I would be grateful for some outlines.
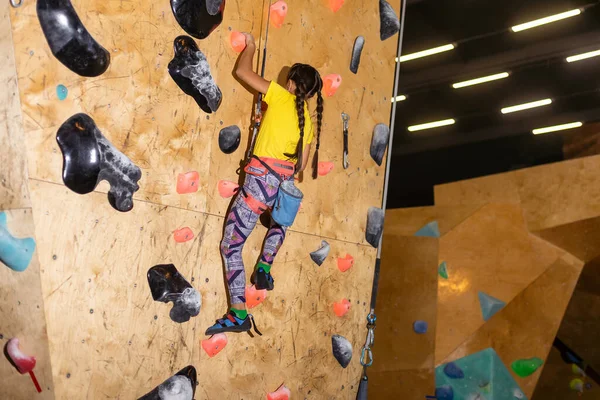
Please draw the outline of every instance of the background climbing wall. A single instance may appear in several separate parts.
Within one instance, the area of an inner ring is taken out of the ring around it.
[[[381,289],[378,297],[387,305],[379,307],[378,332],[395,332],[411,339],[398,344],[393,335],[380,334],[374,348],[374,358],[384,361],[372,367],[370,390],[383,398],[390,393],[414,394],[415,398],[434,393],[434,368],[491,347],[495,349],[503,363],[509,370],[513,361],[535,357],[546,360],[584,265],[599,255],[600,212],[596,198],[600,185],[600,156],[595,156],[438,186],[435,188],[436,206],[430,207],[391,210],[387,213],[383,243],[396,242],[397,246],[386,246],[382,256]],[[479,297],[479,291],[500,300],[506,304],[484,322]],[[513,377],[529,399],[535,391],[543,367],[525,378],[511,371]],[[437,238],[411,237],[424,226],[435,221],[440,229]],[[430,329],[426,336],[415,335],[410,324],[417,319],[428,319]],[[430,279],[443,261],[447,266],[447,279],[438,274],[437,284],[432,285]],[[418,266],[409,278],[398,281],[397,265],[410,269]],[[409,302],[410,307],[403,308],[392,317],[387,306]],[[418,283],[410,285],[412,277],[418,274],[423,276]],[[427,241],[439,241],[439,252],[431,245]],[[425,262],[435,251],[438,255],[434,262]],[[397,358],[403,361],[390,368],[388,363]],[[390,384],[390,370],[399,378]],[[553,360],[550,373],[560,370]],[[564,377],[564,386],[567,391],[569,378]],[[431,315],[431,308],[437,309],[437,315]],[[396,284],[386,283],[396,279]]]
[[[397,37],[380,42],[378,2],[363,0],[349,1],[335,14],[324,0],[292,1],[284,26],[270,31],[267,78],[275,79],[282,68],[296,62],[309,62],[323,74],[339,73],[344,81],[334,97],[326,98],[321,161],[334,161],[334,171],[314,183],[308,176],[301,185],[307,199],[275,265],[276,290],[253,312],[265,337],[252,339],[245,335],[230,335],[227,349],[211,360],[199,347],[205,328],[226,309],[218,242],[228,201],[220,198],[215,188],[220,179],[237,180],[235,173],[246,147],[247,135],[236,153],[226,156],[218,150],[217,139],[220,128],[235,124],[248,133],[252,98],[232,76],[236,55],[229,46],[230,29],[252,32],[258,40],[266,15],[266,2],[228,1],[223,22],[207,39],[196,42],[208,58],[214,78],[224,94],[219,112],[208,116],[173,83],[166,68],[173,55],[173,39],[184,32],[177,26],[168,1],[74,1],[73,5],[92,36],[112,54],[108,72],[96,78],[82,78],[69,71],[52,56],[35,15],[35,2],[26,2],[11,14],[35,223],[42,271],[42,282],[57,398],[97,397],[134,398],[143,394],[183,367],[192,363],[200,373],[196,399],[261,398],[284,382],[295,396],[322,398],[354,398],[360,371],[357,354],[362,344],[375,252],[363,239],[367,208],[380,203],[384,171],[368,157],[372,129],[377,122],[388,123]],[[61,179],[62,156],[55,141],[56,130],[67,118],[80,111],[89,114],[110,141],[142,168],[143,175],[132,212],[121,214],[112,209],[106,200],[107,184],[103,182],[92,195],[80,196],[65,188]],[[152,301],[145,273],[154,264],[173,262],[203,295],[201,315],[180,326],[167,318],[170,306]],[[331,356],[331,334],[342,334],[354,344],[355,359],[344,371]],[[178,195],[175,190],[177,173],[198,170],[201,184],[196,194]],[[340,112],[350,113],[350,169],[341,168],[342,140]],[[348,70],[353,41],[360,34],[367,40],[358,76]],[[256,259],[265,230],[259,227],[245,248],[248,270]],[[319,268],[309,259],[309,252],[317,249],[324,238],[333,246],[328,260]],[[171,232],[188,225],[197,236],[191,243],[175,244]],[[344,298],[351,299],[351,310],[343,319],[333,315],[332,304]],[[353,254],[356,265],[345,274],[336,269],[336,257]],[[60,83],[68,88],[68,97],[60,102],[55,89]]]
[[[28,375],[20,375],[4,356],[0,357],[0,374],[2,381],[0,385],[0,399],[27,400],[37,397],[46,400],[54,399],[54,395],[42,291],[40,281],[40,268],[36,251],[27,269],[22,272],[13,271],[0,262],[0,345],[3,349],[9,339],[15,337],[19,339],[21,348],[27,355],[33,355],[38,359],[34,372],[43,390],[42,394],[37,394],[34,385]],[[0,83],[4,89],[0,93],[0,179],[0,213],[5,213],[9,233],[17,238],[34,237],[34,228],[27,182],[26,158],[23,134],[21,127],[21,115],[10,23],[8,2],[1,2],[0,10]]]

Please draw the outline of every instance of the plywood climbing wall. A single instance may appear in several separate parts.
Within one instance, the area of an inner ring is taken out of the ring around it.
[[[267,78],[276,79],[282,68],[296,62],[308,62],[323,74],[339,73],[344,81],[334,97],[326,98],[321,160],[335,162],[334,171],[314,182],[307,177],[300,186],[307,196],[297,222],[291,230],[273,269],[277,288],[253,313],[265,336],[230,335],[226,349],[212,360],[199,347],[205,328],[227,308],[218,245],[228,200],[220,198],[216,190],[219,179],[235,180],[248,136],[232,155],[221,154],[216,140],[221,127],[238,124],[244,134],[249,131],[252,96],[232,76],[236,55],[229,47],[230,30],[251,31],[258,39],[264,31],[266,1],[228,1],[221,26],[206,39],[196,42],[208,58],[213,75],[224,95],[219,111],[207,116],[173,82],[166,68],[173,55],[173,38],[184,33],[174,19],[168,1],[72,1],[86,29],[111,53],[111,67],[99,78],[82,78],[72,73],[52,56],[36,17],[35,2],[28,2],[11,13],[33,208],[39,252],[56,398],[137,398],[186,365],[193,364],[200,373],[196,399],[259,399],[285,382],[296,398],[354,398],[360,373],[357,354],[363,341],[375,252],[364,240],[367,207],[380,205],[384,170],[368,157],[372,129],[377,122],[388,123],[397,38],[380,42],[378,1],[350,0],[335,14],[324,0],[291,1],[284,27],[270,30]],[[125,214],[114,211],[106,201],[107,184],[102,183],[92,195],[80,196],[68,190],[61,181],[62,157],[55,140],[57,128],[70,116],[81,111],[90,115],[113,145],[132,159],[143,171],[133,210]],[[170,306],[152,301],[145,274],[152,265],[173,262],[203,295],[201,315],[178,326],[167,317]],[[355,356],[349,368],[343,370],[331,355],[331,334],[341,334],[353,343]],[[194,170],[200,174],[200,189],[193,195],[178,195],[175,190],[177,174]],[[367,40],[358,75],[353,75],[348,69],[353,41],[360,34]],[[350,169],[343,170],[341,111],[350,114]],[[244,252],[249,272],[258,255],[265,229],[257,228]],[[333,246],[328,260],[319,268],[309,259],[309,252],[317,249],[324,238]],[[197,235],[191,243],[175,244],[171,232],[186,225]],[[344,274],[336,268],[336,257],[348,254],[355,256],[355,266]],[[343,319],[333,315],[333,302],[348,298],[353,306]],[[63,102],[57,98],[56,86],[65,85],[69,94]]]

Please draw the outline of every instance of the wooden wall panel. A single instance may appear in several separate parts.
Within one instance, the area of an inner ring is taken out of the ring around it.
[[[223,155],[218,148],[217,139],[221,127],[237,124],[245,135],[249,130],[252,96],[234,79],[232,72],[237,54],[229,46],[230,29],[250,31],[259,39],[263,13],[263,1],[227,2],[223,24],[206,39],[196,43],[207,56],[214,76],[223,93],[223,103],[216,113],[208,115],[201,111],[190,97],[183,94],[168,75],[167,66],[173,55],[172,42],[176,36],[184,33],[176,23],[167,1],[137,2],[74,0],[73,4],[87,29],[112,55],[111,65],[106,73],[97,78],[82,78],[72,73],[52,56],[37,21],[34,2],[27,2],[13,13],[16,54],[29,151],[32,178],[60,183],[62,157],[53,138],[57,129],[70,115],[84,111],[93,118],[106,137],[143,169],[143,176],[136,199],[224,216],[226,208],[215,190],[220,179],[237,180],[235,173],[246,147],[247,135],[235,154]],[[307,62],[318,68],[323,75],[334,73],[342,74],[343,82],[335,97],[326,99],[321,159],[335,161],[334,172],[314,183],[308,176],[300,187],[305,193],[304,209],[293,229],[297,231],[350,241],[363,244],[367,208],[381,204],[383,170],[368,156],[372,130],[377,122],[388,123],[397,37],[380,42],[378,2],[363,0],[350,2],[335,14],[327,7],[325,0],[292,1],[283,28],[270,30],[267,78],[276,79],[281,69],[295,62]],[[200,190],[194,196],[181,196],[175,193],[176,174],[196,169],[200,175]],[[342,145],[341,111],[350,113],[350,168],[344,171],[341,165]],[[359,35],[365,36],[366,43],[359,72],[356,76],[348,70],[354,38]],[[68,87],[68,98],[62,102],[57,99],[56,87],[59,83]],[[98,191],[106,191],[108,186],[100,185]]]
[[[283,246],[274,266],[275,287],[263,304],[252,310],[259,328],[265,336],[252,338],[245,334],[228,334],[229,343],[222,353],[210,360],[200,346],[205,330],[226,308],[222,265],[218,249],[223,221],[222,217],[141,202],[128,214],[113,213],[102,193],[79,196],[56,184],[33,182],[31,187],[35,210],[42,273],[57,398],[78,398],[82,392],[88,398],[97,398],[102,394],[110,398],[137,398],[187,364],[194,364],[200,374],[196,399],[259,399],[285,382],[295,397],[354,399],[360,374],[359,353],[366,333],[364,319],[367,314],[375,252],[366,246],[331,240],[331,254],[320,268],[310,260],[309,252],[320,246],[320,237],[291,232]],[[201,293],[203,301],[200,315],[181,325],[173,323],[168,316],[170,305],[152,301],[146,277],[147,269],[156,264],[173,262]],[[342,369],[331,354],[331,334],[341,334],[354,344],[354,357],[348,369]],[[246,246],[244,259],[249,273],[257,258],[265,230],[258,227]],[[193,241],[181,244],[174,243],[171,232],[182,226],[189,226],[197,236]],[[336,258],[347,253],[355,256],[355,266],[344,274],[337,269]],[[342,318],[335,317],[332,303],[348,298],[353,303],[348,314]],[[40,236],[52,230],[56,232],[52,235]]]

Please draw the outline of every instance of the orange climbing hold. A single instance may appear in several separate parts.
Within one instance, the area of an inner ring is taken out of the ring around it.
[[[291,396],[291,391],[286,387],[285,387],[283,383],[275,392],[270,392],[272,393],[267,394],[267,400],[289,400]]]
[[[246,45],[246,39],[244,34],[240,32],[236,31],[232,31],[230,37],[230,43],[234,51],[238,52],[239,53],[243,51],[245,49]]]
[[[230,181],[220,180],[218,183],[218,190],[221,197],[225,198],[229,198],[233,196],[239,189],[239,185],[234,182]]]
[[[336,12],[341,8],[344,3],[345,0],[329,0],[329,5],[330,9],[334,12]]]
[[[323,91],[327,97],[331,97],[335,94],[342,82],[342,77],[338,74],[331,74],[323,77]]]
[[[349,311],[350,307],[350,301],[347,299],[343,299],[339,302],[335,302],[334,305],[334,312],[338,317],[342,317],[343,316]]]
[[[208,339],[201,341],[201,345],[204,350],[210,358],[211,358],[218,354],[226,346],[228,341],[227,336],[223,333],[219,333],[212,336]]]
[[[324,176],[326,175],[333,170],[334,166],[334,162],[319,162],[318,165],[318,175],[320,176]]]
[[[345,272],[353,266],[354,260],[352,256],[348,254],[346,254],[346,256],[342,258],[343,257],[338,257],[337,262],[338,268],[341,272]]]
[[[245,290],[246,306],[249,308],[253,308],[259,305],[266,299],[267,293],[267,289],[260,290],[256,289],[254,285],[248,286],[247,285]]]
[[[177,243],[181,243],[186,242],[193,239],[194,238],[194,234],[192,230],[188,227],[184,227],[184,228],[179,229],[174,232],[174,238]]]
[[[271,6],[270,11],[270,19],[272,23],[275,28],[281,28],[284,22],[288,10],[288,6],[286,2],[282,0],[279,0]]]
[[[199,186],[199,173],[196,171],[191,171],[184,174],[179,174],[177,181],[177,193],[182,194],[193,193],[197,191]]]

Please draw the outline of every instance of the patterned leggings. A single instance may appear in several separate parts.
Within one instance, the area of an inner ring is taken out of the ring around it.
[[[226,269],[227,284],[232,304],[246,303],[245,290],[246,280],[242,254],[243,247],[247,239],[254,228],[260,216],[255,213],[248,207],[240,191],[235,199],[225,222],[224,234],[220,247],[221,253]],[[271,208],[276,200],[280,182],[274,175],[268,173],[263,176],[258,176],[246,174],[244,188],[246,192]],[[266,236],[261,257],[261,262],[271,265],[285,238],[287,228],[276,224],[271,218],[271,224]]]

